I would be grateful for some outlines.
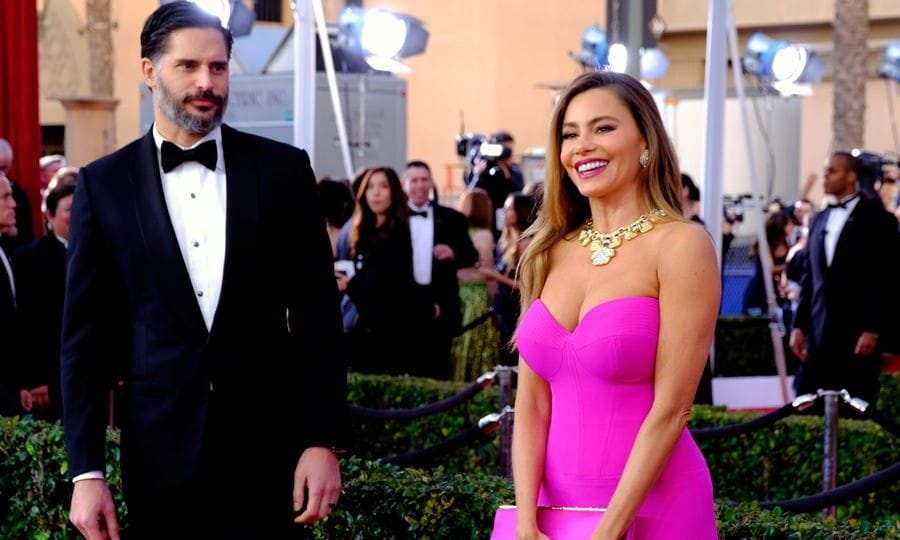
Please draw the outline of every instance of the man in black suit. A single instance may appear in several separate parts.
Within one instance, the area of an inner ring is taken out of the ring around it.
[[[19,384],[18,370],[20,361],[17,351],[19,337],[16,328],[16,311],[15,284],[11,263],[1,248],[0,251],[0,416],[11,416],[23,412],[20,403],[20,397],[17,391]],[[10,183],[1,169],[0,172],[0,239],[10,232],[16,229],[16,204]]]
[[[0,237],[0,248],[4,249],[7,256],[11,256],[16,249],[33,241],[34,239],[30,206],[26,192],[21,189],[14,180],[7,177],[10,183],[14,199],[17,205],[15,210],[17,221],[15,229]],[[12,147],[6,139],[0,137],[0,172],[8,174],[11,169],[14,155]]]
[[[422,161],[412,161],[407,164],[402,180],[411,211],[410,228],[412,237],[414,278],[417,284],[436,306],[435,316],[424,335],[411,336],[409,345],[421,351],[421,362],[409,374],[440,379],[449,379],[451,374],[450,350],[453,338],[461,328],[461,305],[457,275],[457,269],[474,266],[478,256],[469,235],[466,217],[457,211],[431,202],[434,185],[430,167]]]
[[[299,533],[293,522],[310,523],[327,515],[337,502],[341,481],[335,452],[345,405],[346,368],[339,352],[341,325],[330,247],[307,154],[295,148],[220,125],[228,94],[231,34],[219,21],[192,3],[181,1],[162,5],[146,20],[141,36],[142,74],[154,98],[154,125],[144,137],[81,169],[72,210],[61,358],[65,433],[74,488],[70,519],[89,538],[118,537],[113,499],[103,477],[108,391],[114,380],[124,381],[122,471],[131,535],[143,538],[284,538]]]
[[[21,383],[31,396],[33,414],[47,420],[57,420],[62,418],[62,407],[59,388],[60,382],[59,356],[66,269],[66,255],[72,199],[75,189],[74,175],[52,187],[45,198],[45,204],[49,229],[48,233],[38,241],[18,249],[13,260],[13,266],[17,289],[17,303],[22,342],[25,353],[21,361]]]
[[[893,280],[887,277],[897,266],[897,220],[882,208],[879,202],[864,195],[858,189],[859,161],[849,153],[837,152],[830,157],[824,172],[824,190],[837,201],[815,217],[809,233],[807,263],[801,282],[801,292],[790,341],[792,350],[802,362],[796,376],[795,387],[798,394],[815,392],[818,388],[847,390],[853,396],[875,404],[878,394],[882,342],[887,333],[897,331],[888,327],[889,311],[888,299],[892,298]]]

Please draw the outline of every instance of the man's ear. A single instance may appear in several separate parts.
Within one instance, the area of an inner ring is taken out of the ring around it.
[[[156,82],[156,70],[152,61],[148,58],[144,57],[141,61],[141,69],[142,77],[145,83],[151,91],[155,88]]]

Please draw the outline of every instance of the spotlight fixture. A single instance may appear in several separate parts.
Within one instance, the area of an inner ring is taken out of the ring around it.
[[[742,63],[745,70],[767,80],[782,93],[806,93],[801,85],[820,81],[824,71],[824,65],[819,57],[810,48],[792,43],[786,40],[776,40],[760,32],[756,32],[750,36],[747,42]]]
[[[897,82],[900,82],[900,39],[896,39],[891,41],[885,50],[883,57],[883,61],[878,73],[881,78],[892,79]]]
[[[410,68],[398,59],[423,53],[426,48],[429,35],[421,20],[413,16],[378,8],[366,10],[356,6],[346,6],[339,15],[337,43],[344,53],[362,57],[371,69],[378,71],[397,72],[409,72]]]
[[[607,69],[619,73],[625,73],[627,64],[627,50],[624,44],[619,43],[609,44],[606,32],[594,22],[583,33],[581,39],[581,51],[572,57],[586,69]],[[657,48],[642,48],[640,52],[641,72],[641,79],[654,79],[663,77],[669,68],[669,61],[661,50]]]
[[[217,17],[222,22],[222,26],[228,28],[235,38],[250,34],[256,18],[255,12],[247,7],[242,0],[188,0],[209,13]],[[169,3],[175,0],[160,0],[160,6]]]

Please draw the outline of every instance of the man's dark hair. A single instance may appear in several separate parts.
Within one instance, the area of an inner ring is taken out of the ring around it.
[[[700,192],[698,188],[693,180],[691,176],[685,173],[681,173],[681,178],[682,186],[688,188],[688,197],[690,201],[700,201]]]
[[[855,173],[858,179],[862,178],[863,170],[863,166],[861,160],[852,154],[848,152],[842,151],[837,151],[832,154],[832,156],[839,156],[844,158],[847,165],[848,169]]]
[[[59,201],[67,196],[73,195],[76,187],[76,183],[74,179],[66,178],[60,182],[52,189],[48,192],[45,198],[45,203],[47,211],[51,217],[55,217],[59,202]]]
[[[505,131],[499,131],[490,136],[490,142],[494,144],[500,144],[508,142],[515,142],[515,140],[509,132]]]
[[[168,47],[168,37],[172,32],[185,28],[212,28],[220,31],[225,41],[228,57],[230,59],[233,42],[233,37],[230,31],[223,27],[219,18],[205,11],[193,3],[181,0],[162,5],[148,17],[144,25],[140,38],[142,58],[148,58],[155,63],[166,51]]]
[[[427,169],[430,173],[432,172],[430,166],[426,162],[419,160],[411,160],[406,165],[406,169],[414,167],[421,167]]]

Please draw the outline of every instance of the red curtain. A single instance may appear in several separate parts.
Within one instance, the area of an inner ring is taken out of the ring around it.
[[[41,237],[41,220],[39,214],[39,160],[42,154],[39,112],[38,57],[38,16],[36,2],[32,0],[0,0],[0,137],[8,139],[14,151],[14,159],[8,175],[28,194],[32,212],[35,238]]]

